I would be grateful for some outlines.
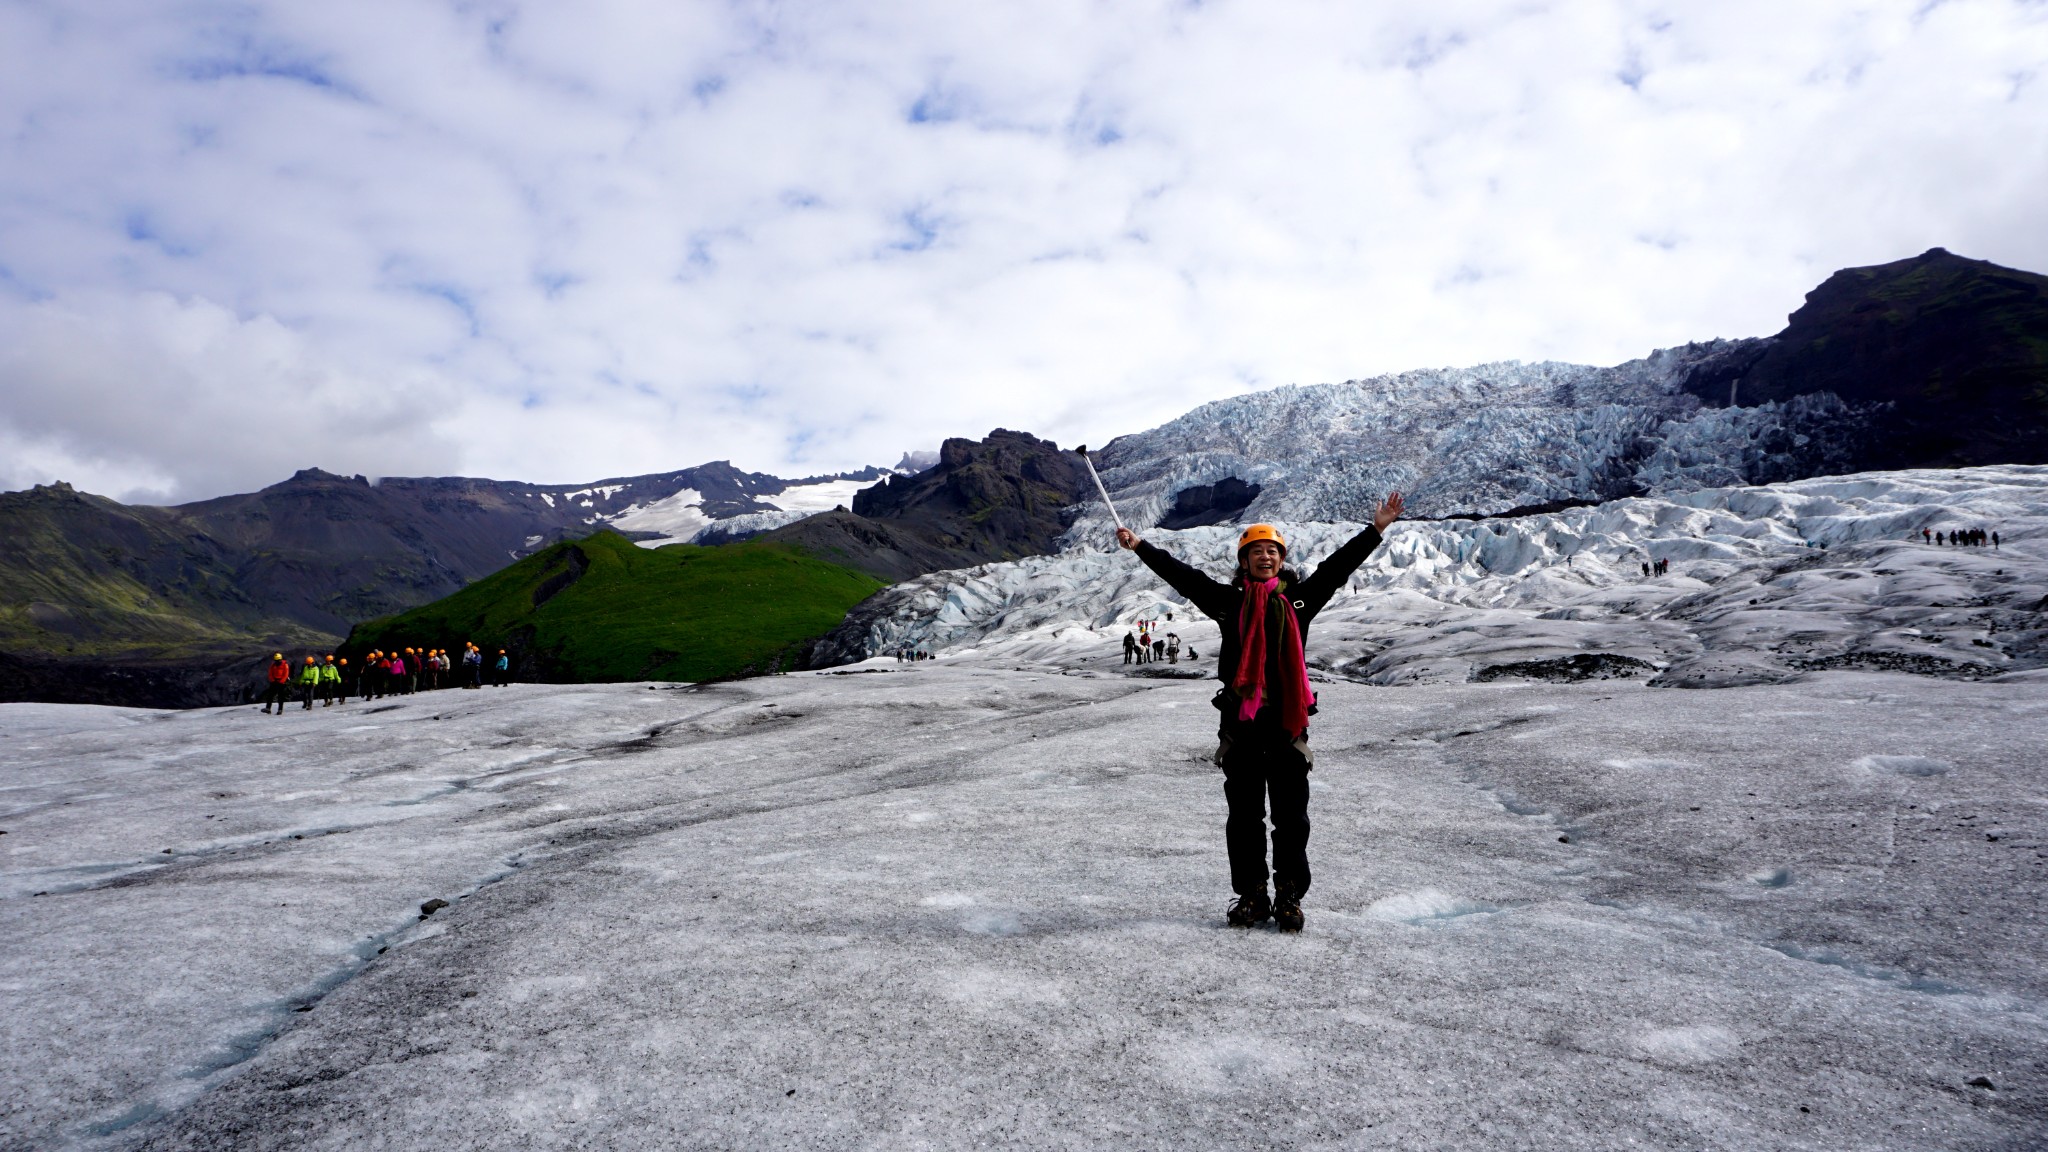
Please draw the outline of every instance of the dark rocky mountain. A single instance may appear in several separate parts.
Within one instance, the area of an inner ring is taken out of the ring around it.
[[[291,635],[296,627],[281,615],[266,610],[238,585],[239,556],[209,537],[155,508],[132,508],[58,483],[0,495],[0,538],[5,540],[4,562],[0,562],[0,651],[40,650],[92,656],[118,650],[171,650],[260,634]]]
[[[959,437],[944,441],[937,464],[912,476],[893,476],[856,494],[851,510],[821,514],[755,538],[799,547],[817,556],[894,582],[928,572],[1051,552],[1071,521],[1069,511],[1091,486],[1077,454],[1023,432],[997,429],[979,443]]]
[[[1684,387],[1709,405],[1750,407],[1824,394],[1839,398],[1859,427],[1849,471],[2048,462],[2048,277],[1934,250],[1890,264],[1840,270],[1808,294],[1783,331],[1762,340],[1742,341],[1692,372]]]
[[[60,483],[0,496],[0,699],[162,706],[235,698],[253,674],[260,674],[263,650],[328,642],[332,637],[253,596],[239,581],[245,557],[163,509],[125,506]]]

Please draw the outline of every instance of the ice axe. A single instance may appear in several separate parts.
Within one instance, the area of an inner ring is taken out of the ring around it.
[[[1112,517],[1120,530],[1125,527],[1099,476],[1088,453],[1086,445],[1078,446],[1076,451],[1084,461],[1099,493],[1112,514]]]

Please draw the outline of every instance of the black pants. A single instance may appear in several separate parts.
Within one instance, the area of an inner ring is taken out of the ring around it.
[[[280,713],[290,698],[290,687],[287,683],[270,682],[263,697],[263,706],[267,711],[274,703]]]
[[[1309,762],[1276,723],[1227,724],[1224,734],[1229,743],[1223,762],[1228,813],[1226,832],[1233,890],[1242,896],[1264,893],[1268,877],[1266,847],[1267,798],[1271,799],[1272,878],[1277,888],[1290,890],[1298,897],[1307,892],[1312,876],[1305,851],[1311,828],[1307,812]]]

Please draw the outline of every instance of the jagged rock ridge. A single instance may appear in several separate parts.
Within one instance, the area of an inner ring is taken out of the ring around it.
[[[1075,503],[1090,483],[1077,456],[1027,433],[998,428],[980,442],[959,438],[946,439],[935,466],[911,476],[893,476],[856,494],[850,511],[818,515],[759,538],[789,544],[892,581],[928,572],[1051,552],[1071,522]]]

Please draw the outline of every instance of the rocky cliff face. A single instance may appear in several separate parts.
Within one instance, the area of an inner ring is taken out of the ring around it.
[[[1754,406],[1829,394],[1865,417],[1851,466],[1860,469],[2048,462],[2048,277],[1957,256],[1937,247],[1905,261],[1840,271],[1809,293],[1784,330],[1739,356],[1686,379],[1686,389],[1710,405]]]
[[[868,572],[886,580],[899,580],[927,572],[1052,552],[1070,522],[1072,508],[1090,484],[1077,454],[1026,433],[997,428],[984,440],[947,439],[934,466],[912,476],[895,476],[857,493],[851,511],[816,516],[759,538],[800,546],[824,558]]]
[[[1005,559],[1047,551],[1065,529],[1062,511],[1077,500],[1089,483],[1077,455],[1024,432],[997,429],[979,443],[958,437],[944,441],[937,465],[913,476],[890,478],[857,494],[853,506],[854,514],[920,528],[930,536],[984,559]]]

